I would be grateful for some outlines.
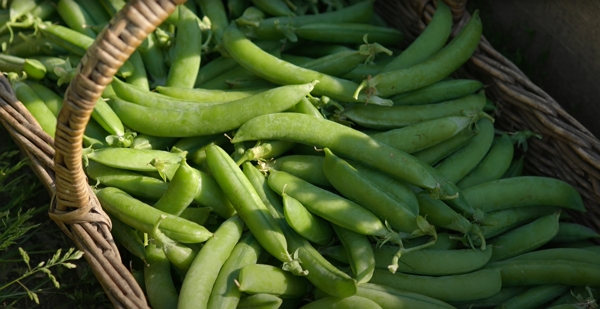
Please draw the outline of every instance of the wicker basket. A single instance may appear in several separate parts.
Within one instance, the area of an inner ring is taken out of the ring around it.
[[[55,140],[43,132],[33,117],[16,98],[6,79],[0,75],[0,120],[20,147],[31,159],[32,167],[53,198],[48,214],[84,253],[85,257],[112,303],[118,308],[148,308],[144,294],[120,258],[118,250],[110,233],[111,223],[89,186],[82,168],[81,154],[83,133],[97,99],[118,69],[144,39],[185,0],[131,0],[114,18],[98,37],[78,67],[78,74],[72,81],[65,95],[64,106],[59,116]],[[529,174],[549,176],[565,180],[579,190],[589,211],[585,216],[574,214],[577,221],[600,231],[600,188],[598,182],[600,178],[600,142],[583,126],[563,110],[557,102],[531,82],[516,66],[497,52],[483,37],[478,49],[468,63],[456,73],[460,76],[478,79],[488,84],[487,94],[497,105],[497,126],[508,131],[528,129],[543,135],[543,140],[531,140],[526,167]],[[377,12],[392,26],[402,30],[408,43],[415,39],[423,30],[435,11],[435,0],[378,0],[375,6]],[[451,8],[455,23],[453,34],[457,33],[471,16],[465,11],[466,0],[444,0]]]

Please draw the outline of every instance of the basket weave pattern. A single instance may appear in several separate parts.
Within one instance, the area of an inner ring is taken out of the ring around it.
[[[46,134],[27,110],[16,98],[7,80],[0,75],[0,120],[23,151],[31,160],[33,169],[54,199],[48,214],[74,242],[84,255],[115,308],[149,308],[140,288],[122,262],[110,232],[111,223],[88,184],[82,168],[81,149],[83,134],[95,103],[116,72],[145,38],[185,0],[131,0],[100,34],[78,67],[78,74],[72,81],[65,95],[64,106],[59,116],[55,140]],[[562,109],[558,103],[533,83],[513,64],[498,53],[483,36],[479,47],[466,66],[456,73],[460,76],[478,79],[487,84],[486,93],[497,105],[497,126],[507,131],[530,130],[543,135],[543,140],[530,139],[526,166],[528,173],[559,178],[575,186],[582,195],[589,212],[587,216],[576,216],[577,221],[600,231],[600,185],[600,143],[588,130]],[[435,11],[435,1],[425,0],[383,1],[376,1],[375,10],[392,26],[401,30],[407,42],[411,42],[423,31]],[[450,6],[455,22],[453,36],[461,29],[471,16],[465,10],[467,0],[443,0]]]

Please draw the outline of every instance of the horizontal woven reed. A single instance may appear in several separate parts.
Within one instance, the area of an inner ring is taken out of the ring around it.
[[[542,135],[542,139],[530,138],[525,168],[527,174],[552,177],[563,180],[574,186],[581,194],[588,212],[585,214],[570,212],[579,222],[600,232],[600,141],[588,130],[569,114],[549,95],[537,86],[516,66],[501,54],[482,36],[479,46],[466,65],[461,68],[455,75],[459,77],[478,79],[486,84],[486,95],[498,106],[495,113],[496,127],[511,132],[525,130],[530,130]],[[412,42],[423,31],[435,12],[436,1],[428,0],[405,0],[403,1],[376,1],[375,9],[389,25],[404,31],[406,42]],[[465,9],[467,0],[443,0],[450,6],[455,21],[452,36],[456,35],[471,17]]]

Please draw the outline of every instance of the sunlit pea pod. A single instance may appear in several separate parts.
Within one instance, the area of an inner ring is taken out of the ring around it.
[[[162,249],[170,262],[185,275],[197,254],[198,252],[171,239],[161,232],[159,228],[161,223],[166,217],[161,216],[157,221],[149,235],[154,241],[159,249]]]
[[[542,217],[532,222],[488,240],[494,248],[491,261],[500,261],[506,259],[528,252],[532,251],[542,246],[550,241],[558,232],[558,220],[559,214],[555,213],[547,216]]]
[[[331,295],[339,297],[347,297],[356,294],[357,286],[357,282],[347,274],[338,269],[327,260],[305,239],[296,233],[285,221],[283,207],[281,199],[274,191],[269,188],[266,177],[255,167],[251,163],[247,162],[243,164],[243,171],[272,215],[279,224],[287,238],[290,251],[295,252],[303,263],[303,265],[308,272],[306,278],[315,286]]]
[[[588,227],[584,225],[578,223],[566,222],[559,222],[559,230],[557,234],[551,241],[553,243],[559,243],[572,242],[589,239],[600,238],[600,234]]]
[[[125,78],[126,82],[141,89],[147,90],[151,89],[150,83],[143,60],[137,49],[134,53],[132,53],[128,60],[133,67],[133,71],[130,75]]]
[[[252,234],[249,232],[242,236],[240,240],[235,246],[233,250],[221,269],[213,287],[211,293],[208,303],[208,308],[219,309],[235,309],[238,305],[242,294],[236,285],[234,280],[238,277],[241,268],[247,265],[256,263],[263,249]]]
[[[284,192],[282,195],[283,201],[283,206],[284,214],[289,226],[293,228],[299,235],[316,244],[324,246],[329,244],[333,241],[334,231],[329,222],[311,213],[298,201]]]
[[[388,286],[409,292],[417,293],[438,299],[445,302],[454,301],[466,301],[479,299],[489,297],[499,292],[502,286],[502,281],[501,272],[496,269],[482,269],[465,274],[449,276],[436,277],[411,275],[398,272],[393,274],[386,270],[376,269],[370,283]]]
[[[169,87],[165,86],[157,86],[155,90],[159,93],[176,99],[187,100],[198,102],[210,102],[208,103],[227,102],[243,98],[268,90],[263,88],[248,90],[220,90],[197,88],[193,88],[191,89],[174,86]]]
[[[329,181],[343,196],[367,209],[391,226],[394,230],[409,233],[419,229],[417,222],[416,217],[404,202],[396,199],[392,197],[386,192],[366,178],[362,176],[360,172],[346,161],[337,156],[327,148],[324,149],[326,155],[324,160],[323,167],[325,175]]]
[[[589,250],[577,248],[553,248],[549,249],[537,250],[515,256],[507,260],[515,261],[513,260],[561,260],[594,264],[600,266],[600,254]]]
[[[88,159],[110,167],[135,171],[148,172],[158,171],[156,167],[151,162],[161,162],[165,164],[165,173],[170,180],[181,162],[183,154],[157,150],[150,150],[126,148],[111,148],[93,150],[85,155]]]
[[[364,283],[359,286],[357,294],[359,296],[367,298],[372,300],[379,304],[384,309],[408,309],[412,308],[429,309],[450,309],[454,307],[449,304],[433,298],[419,294],[404,291],[387,286],[370,283]]]
[[[482,109],[485,102],[485,94],[481,92],[456,99],[439,103],[409,106],[409,105],[380,106],[357,104],[345,109],[340,115],[359,125],[366,128],[386,130],[408,126],[419,122],[451,116],[467,116],[466,113],[477,116]]]
[[[291,174],[319,187],[331,187],[331,186],[323,171],[323,165],[324,157],[320,156],[302,155],[286,155],[274,159],[274,160],[266,162],[265,168],[283,171]]]
[[[28,110],[38,123],[40,128],[46,133],[53,138],[56,130],[57,119],[52,112],[39,97],[34,91],[33,89],[23,82],[15,79],[11,79],[11,73],[9,73],[9,78],[11,81],[11,85],[17,98],[25,107]]]
[[[422,33],[418,36],[416,40],[412,43],[403,51],[390,63],[383,68],[379,73],[384,73],[390,71],[407,68],[420,63],[426,60],[443,48],[449,38],[452,27],[452,13],[446,3],[440,2],[430,22]]]
[[[256,27],[248,27],[247,31],[254,37],[261,39],[276,40],[281,39],[286,37],[285,30],[291,27],[297,27],[311,23],[324,22],[365,22],[369,20],[373,13],[373,7],[374,1],[369,0],[359,2],[336,11],[319,14],[310,14],[292,17],[274,17],[262,20]]]
[[[556,206],[576,210],[582,212],[586,211],[580,194],[573,186],[561,180],[552,178],[537,176],[521,176],[491,181],[477,185],[462,191],[462,193],[473,208],[480,209],[485,212],[489,212],[508,208],[539,205]]]
[[[169,308],[173,309],[178,307],[178,303],[179,299],[176,287],[171,276],[171,272],[170,263],[162,249],[158,247],[153,243],[150,243],[146,248],[147,263],[144,267],[144,278],[146,291],[149,303],[154,308]]]
[[[454,39],[438,52],[426,61],[403,69],[395,70],[379,74],[370,79],[364,80],[355,92],[355,97],[361,93],[363,89],[370,94],[385,97],[421,88],[437,82],[447,77],[466,62],[475,51],[480,41],[482,29],[481,20],[478,11],[475,11],[467,23]]]
[[[469,128],[465,129],[449,139],[427,148],[412,154],[414,156],[423,163],[428,164],[433,166],[437,163],[442,160],[455,151],[461,148],[467,144],[477,133],[477,132]]]
[[[417,105],[438,103],[459,98],[471,94],[475,93],[483,88],[484,86],[480,81],[465,79],[457,79],[455,80],[446,80],[438,82],[426,87],[396,95],[390,98],[394,103],[394,105]]]
[[[195,170],[188,165],[186,160],[182,158],[181,162],[163,195],[153,206],[162,211],[179,216],[193,201],[201,187],[199,174],[195,172]]]
[[[231,255],[234,248],[242,236],[244,226],[244,222],[239,216],[235,215],[223,222],[215,232],[213,237],[208,241],[204,245],[192,263],[183,281],[180,291],[178,308],[207,308],[211,293],[212,288],[216,282],[220,270]]]
[[[278,157],[283,154],[290,150],[290,149],[296,144],[292,142],[280,141],[273,140],[275,141],[266,141],[260,142],[255,146],[251,148],[245,150],[245,151],[240,159],[235,162],[239,165],[246,161],[256,161],[269,160]]]
[[[351,269],[359,285],[368,282],[371,278],[376,265],[375,264],[375,257],[373,253],[373,249],[367,237],[339,226],[333,225],[336,234],[340,240],[347,254],[347,255]],[[387,259],[389,265],[390,259]]]
[[[65,23],[72,29],[87,36],[92,38],[96,38],[97,34],[91,27],[94,23],[91,17],[83,7],[79,5],[76,1],[72,0],[59,0],[56,5],[57,5],[57,11],[60,16]]]
[[[388,27],[384,27],[360,23],[326,23],[314,23],[300,26],[294,29],[294,33],[299,37],[307,40],[314,41],[343,44],[360,44],[364,42],[365,34],[369,42],[376,42],[385,46],[396,46],[400,44],[404,36],[399,30]]]
[[[132,143],[130,147],[136,149],[144,149],[163,150],[167,151],[180,139],[176,138],[172,138],[158,137],[145,134],[137,134],[133,139]]]
[[[197,1],[198,4],[202,13],[210,19],[211,29],[215,38],[217,43],[221,43],[222,38],[224,30],[227,26],[229,22],[226,11],[224,5],[222,1],[214,0],[209,0],[207,1]]]
[[[449,116],[420,122],[404,127],[370,135],[373,138],[388,145],[405,152],[411,154],[438,144],[454,136],[464,130],[473,122],[473,118],[464,116]]]
[[[212,208],[208,207],[188,207],[179,215],[180,217],[191,221],[196,223],[200,225],[204,225],[208,219],[212,211]]]
[[[306,271],[303,270],[298,260],[292,257],[288,251],[288,246],[286,238],[277,222],[260,198],[252,185],[242,171],[229,155],[221,148],[217,146],[210,146],[207,150],[207,163],[215,179],[239,215],[244,221],[264,249],[284,264],[282,268],[296,275],[306,275]]]
[[[178,7],[179,13],[179,17],[176,23],[177,30],[175,34],[173,52],[171,56],[171,62],[166,81],[166,86],[177,86],[187,88],[193,88],[198,71],[200,67],[201,60],[202,44],[197,43],[202,41],[202,33],[195,14],[184,5]]]
[[[476,167],[461,179],[456,185],[461,189],[465,189],[472,186],[489,181],[500,179],[506,172],[508,170],[513,159],[514,151],[514,146],[506,133],[497,137],[496,137],[489,151]]]
[[[25,72],[27,77],[38,80],[44,78],[47,72],[46,68],[39,60],[31,58],[25,58],[3,54],[0,54],[0,71],[5,72],[13,72],[19,74]]]
[[[63,97],[58,94],[53,90],[45,86],[40,83],[32,81],[25,81],[31,88],[46,105],[51,110],[53,114],[57,117],[62,107],[63,102]]]
[[[283,299],[271,294],[265,293],[258,294],[254,294],[245,296],[241,298],[236,308],[241,309],[275,309],[280,308],[283,303]]]
[[[299,308],[302,309],[323,309],[327,308],[346,309],[358,308],[371,309],[380,309],[382,308],[379,304],[372,300],[368,298],[360,296],[356,295],[344,298],[340,298],[328,296],[307,304]]]
[[[95,191],[98,198],[107,212],[128,225],[142,232],[149,233],[152,231],[154,225],[163,214],[166,217],[161,224],[161,231],[174,240],[184,243],[197,243],[204,242],[212,237],[212,233],[202,226],[188,220],[171,215],[158,210],[149,205],[142,202],[120,190],[112,187],[108,187]]]
[[[300,67],[278,58],[264,51],[247,38],[244,34],[232,24],[227,29],[224,34],[223,44],[231,56],[245,68],[257,75],[273,83],[283,85],[298,84],[302,84],[314,81],[319,81],[314,87],[314,94],[323,95],[342,101],[361,102],[367,102],[367,96],[363,94],[354,99],[353,92],[357,85],[353,82],[335,77],[312,70]],[[391,105],[391,101],[380,98],[376,96],[372,96],[368,98],[368,102],[374,104]]]
[[[486,265],[484,269],[492,269],[500,271],[502,278],[502,284],[505,287],[520,286],[529,286],[547,284],[561,284],[573,286],[596,286],[600,285],[600,267],[594,264],[560,260],[504,260],[506,261],[493,262]]]
[[[507,288],[503,287],[499,292],[487,298],[470,301],[454,302],[449,303],[459,309],[489,308],[499,305],[515,296],[516,296],[528,289],[527,287],[511,287]]]
[[[297,85],[282,86],[245,98],[225,103],[185,110],[176,110],[145,107],[119,100],[114,100],[111,105],[126,126],[137,132],[158,136],[175,137],[182,137],[223,133],[237,128],[250,119],[264,114],[280,112],[292,107],[313,89],[314,83]],[[215,123],[214,119],[223,119]]]
[[[125,129],[122,122],[119,118],[107,103],[100,97],[96,102],[92,113],[92,117],[108,132],[113,135],[122,136],[125,134]]]
[[[310,102],[307,98],[303,98],[294,106],[293,110],[298,113],[302,113],[304,114],[311,115],[320,119],[323,119],[324,117],[317,107]]]
[[[442,161],[438,163],[435,167],[442,175],[444,175],[446,180],[453,183],[457,183],[477,166],[483,159],[491,147],[494,137],[494,124],[487,118],[483,118],[478,121],[476,125],[479,131],[477,135],[471,139],[469,143],[460,149],[450,155]]]
[[[308,294],[311,288],[310,284],[304,277],[296,276],[277,267],[271,265],[261,264],[249,264],[240,269],[236,284],[240,291],[249,294],[253,294],[266,293],[275,295],[281,298],[291,298],[302,297]]]

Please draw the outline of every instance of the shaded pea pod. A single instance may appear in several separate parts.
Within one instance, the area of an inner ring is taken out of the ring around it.
[[[512,161],[509,167],[505,173],[501,178],[508,178],[522,176],[522,175],[524,168],[524,162],[525,156],[520,156],[520,157]]]
[[[274,295],[265,293],[258,294],[254,294],[246,296],[241,298],[236,308],[241,309],[275,309],[280,308],[283,303],[282,299]]]
[[[243,220],[266,251],[279,260],[284,263],[284,270],[290,271],[296,275],[306,275],[306,272],[302,270],[298,260],[292,257],[287,250],[287,240],[281,229],[262,201],[249,181],[231,157],[221,148],[217,146],[209,146],[207,150],[207,162],[209,167],[217,182],[239,215]]]
[[[500,179],[506,172],[509,168],[513,158],[514,152],[514,148],[510,139],[505,132],[502,136],[496,137],[489,151],[476,167],[472,170],[459,181],[457,182],[457,186],[463,190],[469,187],[489,181]]]
[[[205,0],[199,1],[197,0],[196,2],[199,6],[203,14],[209,18],[211,25],[211,29],[218,44],[222,42],[223,33],[229,22],[226,11],[224,5],[222,1],[214,0]]]
[[[516,207],[539,205],[556,206],[586,212],[580,195],[577,190],[567,183],[561,180],[552,178],[536,176],[521,176],[491,181],[480,184],[464,190],[462,192],[473,208],[478,208],[486,212]]]
[[[324,246],[329,244],[333,241],[334,231],[329,222],[311,213],[298,201],[283,192],[282,196],[283,200],[283,209],[285,218],[289,226],[301,236],[314,243]]]
[[[300,307],[302,309],[320,309],[325,308],[348,309],[354,308],[375,309],[380,309],[382,308],[379,304],[372,300],[368,298],[360,296],[356,295],[344,298],[330,297],[332,296],[325,297]]]
[[[242,99],[226,103],[184,110],[174,110],[145,107],[119,100],[113,100],[112,107],[127,126],[138,132],[156,136],[181,137],[222,133],[237,128],[250,119],[260,115],[283,111],[293,106],[313,89],[314,84],[310,83],[301,85],[283,86]],[[213,119],[219,119],[228,116],[221,121],[216,126]]]
[[[86,153],[86,158],[110,167],[135,171],[146,172],[155,172],[157,171],[166,173],[162,179],[171,179],[178,167],[184,154],[180,153],[176,153],[158,150],[150,150],[126,148],[106,148],[96,150]]]
[[[146,248],[147,263],[144,267],[144,279],[146,291],[150,305],[154,308],[166,308],[173,309],[178,308],[179,297],[175,285],[171,276],[170,263],[162,249],[151,242]]]
[[[417,194],[417,198],[419,207],[419,214],[424,217],[426,217],[429,222],[436,226],[465,234],[471,233],[473,226],[465,217],[458,213],[443,202],[439,200],[435,200],[425,194]]]
[[[412,154],[419,160],[424,163],[433,166],[448,156],[452,153],[465,146],[473,137],[477,135],[477,132],[468,128],[448,139],[433,146],[429,147],[425,149]]]
[[[506,301],[518,295],[527,290],[527,287],[513,287],[505,288],[503,287],[499,292],[492,296],[482,299],[470,301],[454,302],[450,302],[451,305],[456,306],[456,308],[461,309],[486,308],[491,308],[500,305]]]
[[[485,269],[499,270],[501,274],[503,287],[540,285],[547,284],[560,284],[572,286],[596,286],[600,285],[600,267],[593,264],[560,260],[507,260],[486,264]]]
[[[475,93],[483,88],[484,86],[480,81],[467,79],[444,80],[422,88],[396,95],[390,98],[394,103],[394,105],[417,105],[438,103],[463,97]]]
[[[157,44],[157,39],[155,33],[151,32],[138,48],[139,53],[143,61],[146,72],[151,84],[151,88],[155,88],[159,85],[165,85],[168,72],[163,53],[159,48]]]
[[[449,309],[454,307],[440,300],[419,294],[404,291],[390,287],[371,283],[364,283],[359,286],[357,294],[359,296],[367,298],[372,300],[379,304],[384,309],[408,309],[412,308],[429,309]]]
[[[119,189],[108,187],[95,191],[98,198],[107,212],[131,227],[143,232],[150,233],[154,225],[163,214],[167,217],[163,220],[161,229],[164,234],[175,240],[184,243],[196,243],[203,242],[212,237],[212,233],[202,226],[187,220],[160,211],[132,197]]]
[[[135,256],[139,258],[144,261],[146,260],[146,252],[144,247],[144,243],[135,230],[129,226],[113,216],[110,217],[112,224],[112,228],[111,233],[117,242],[122,245],[125,249]]]
[[[387,46],[398,46],[402,41],[404,36],[399,30],[392,28],[372,25],[361,23],[314,23],[303,25],[294,29],[294,33],[301,38],[313,41],[341,44],[362,44],[366,36],[369,41],[378,43]]]
[[[508,260],[561,260],[569,261],[586,263],[600,265],[600,254],[595,252],[583,249],[577,248],[553,248],[549,249],[537,250],[515,256]]]
[[[232,252],[242,235],[244,224],[243,220],[239,216],[235,215],[221,224],[215,232],[213,237],[208,241],[205,244],[193,261],[182,283],[178,308],[207,308],[211,293],[211,290],[217,279],[220,271]]]
[[[375,258],[369,239],[365,236],[338,226],[333,225],[336,234],[340,240],[347,254],[347,255],[351,269],[359,285],[368,282],[371,278],[376,265]]]
[[[263,264],[249,264],[240,269],[236,284],[240,291],[249,294],[255,294],[266,293],[275,295],[281,298],[293,298],[302,297],[308,294],[311,288],[309,282],[303,277],[296,276],[277,267]]]
[[[384,73],[390,71],[407,68],[425,61],[439,51],[446,43],[450,35],[452,27],[452,13],[446,3],[440,2],[430,22],[422,33],[418,36],[416,40],[412,43],[398,56],[391,62],[382,69],[379,73]]]
[[[234,280],[238,277],[241,268],[247,265],[256,263],[263,249],[253,235],[248,232],[242,236],[240,240],[235,246],[229,257],[223,265],[212,289],[207,308],[224,309],[239,308],[240,298],[242,294],[236,285]]]
[[[404,69],[391,71],[379,74],[370,79],[364,80],[355,91],[355,98],[359,95],[363,89],[372,94],[385,97],[421,88],[430,85],[443,79],[451,74],[469,59],[477,47],[481,37],[482,27],[479,12],[475,11],[467,23],[454,39],[432,57],[423,62]]]
[[[548,308],[562,309],[571,308],[581,308],[577,305],[591,305],[596,303],[597,296],[596,289],[592,289],[589,287],[573,287],[559,297],[557,298],[548,305]],[[560,307],[560,305],[564,305],[564,307]]]
[[[494,237],[508,231],[519,227],[536,219],[555,213],[559,211],[559,207],[533,206],[510,208],[487,213],[485,215],[485,220],[481,227],[483,237],[487,239]]]
[[[582,240],[595,239],[600,238],[600,234],[588,227],[578,223],[566,222],[559,222],[559,229],[557,235],[550,241],[553,243],[562,243],[573,242]]]
[[[167,151],[179,140],[176,138],[170,138],[158,137],[145,134],[139,134],[134,137],[132,143],[130,147],[136,149],[142,149],[163,150]]]
[[[448,116],[415,123],[411,125],[404,127],[370,135],[372,138],[410,154],[423,150],[447,140],[463,131],[473,123],[473,118],[464,116]]]
[[[425,295],[439,300],[448,302],[453,301],[469,301],[489,297],[499,292],[503,284],[500,270],[494,269],[483,269],[461,275],[434,277],[410,275],[398,272],[393,274],[386,270],[376,269],[370,283],[388,286],[409,292]]]
[[[290,250],[297,253],[308,273],[306,277],[313,285],[331,295],[339,297],[347,297],[356,294],[357,286],[357,282],[352,278],[338,269],[328,261],[305,239],[297,234],[285,221],[283,206],[281,200],[277,194],[269,188],[265,176],[255,167],[251,163],[247,162],[243,164],[243,171],[262,200],[283,231],[287,238]]]

